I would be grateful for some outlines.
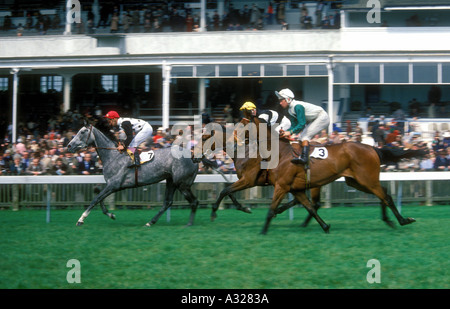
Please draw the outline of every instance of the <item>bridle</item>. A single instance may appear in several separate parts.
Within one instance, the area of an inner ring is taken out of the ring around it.
[[[93,127],[93,126],[94,125],[90,124],[89,131],[89,133],[87,137],[85,142],[86,146],[86,148],[87,148],[89,144],[89,140],[92,133]],[[111,147],[93,147],[96,149],[114,150],[117,150],[117,148]]]

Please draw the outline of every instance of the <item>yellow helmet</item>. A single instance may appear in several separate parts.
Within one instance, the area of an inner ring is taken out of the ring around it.
[[[244,110],[244,109],[248,110],[252,110],[256,109],[256,107],[254,103],[250,102],[246,102],[241,106],[240,110]]]

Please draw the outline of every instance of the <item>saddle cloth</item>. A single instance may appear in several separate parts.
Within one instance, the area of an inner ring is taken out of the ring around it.
[[[311,145],[312,151],[309,156],[315,158],[322,159],[326,159],[328,156],[328,152],[327,148],[320,146],[320,144],[316,145]],[[302,150],[302,146],[297,142],[295,142],[291,144],[294,150],[294,152],[298,155],[300,154]]]
[[[321,159],[326,159],[328,156],[328,152],[327,148],[323,147],[314,147],[314,149],[312,153],[311,152],[310,157]]]
[[[150,161],[154,158],[154,152],[153,150],[149,150],[151,151],[141,152],[139,158],[140,156],[140,163],[143,164]],[[130,157],[132,161],[133,163],[134,161],[134,153],[127,149],[127,153]]]

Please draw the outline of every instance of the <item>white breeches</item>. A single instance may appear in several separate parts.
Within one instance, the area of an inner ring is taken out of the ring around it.
[[[151,125],[147,123],[143,127],[135,136],[131,142],[128,147],[132,147],[136,148],[142,143],[147,141],[147,139],[151,138],[153,133],[153,130]]]
[[[299,137],[299,140],[303,141],[304,140],[310,141],[315,135],[320,133],[322,129],[327,129],[329,125],[330,121],[328,114],[324,111],[322,111],[315,120],[305,126]]]

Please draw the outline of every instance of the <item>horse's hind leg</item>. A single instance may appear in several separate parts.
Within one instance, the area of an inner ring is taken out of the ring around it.
[[[180,187],[179,189],[184,196],[189,202],[190,203],[191,211],[189,221],[187,224],[187,226],[192,226],[194,222],[195,214],[198,207],[198,200],[192,192],[190,188],[191,187]]]
[[[387,204],[386,204],[391,210],[394,214],[398,221],[401,226],[405,225],[410,224],[416,221],[414,218],[410,218],[410,217],[405,218],[399,213],[391,196],[386,193],[385,192],[386,197],[385,198],[387,202]]]
[[[370,194],[374,194],[374,192],[362,185],[358,183],[355,179],[350,177],[346,177],[345,180],[347,185],[348,185],[360,191]],[[381,202],[382,220],[389,226],[393,228],[395,227],[394,224],[389,218],[387,214],[386,208],[386,204],[385,204],[382,199]],[[386,189],[382,187],[382,189],[387,196],[387,192]]]
[[[364,192],[368,192],[373,194],[377,196],[381,201],[382,213],[382,218],[389,226],[393,226],[392,222],[388,219],[386,211],[386,206],[389,207],[397,219],[400,225],[406,225],[415,222],[416,220],[412,218],[405,218],[399,213],[391,196],[388,194],[386,189],[382,187],[379,181],[377,183],[370,185],[366,185],[364,179],[360,179],[354,180],[358,182],[359,187],[352,185],[354,187]]]
[[[146,226],[150,227],[150,226],[155,224],[166,210],[171,206],[173,202],[173,198],[176,188],[171,179],[167,179],[166,181],[166,185],[165,198],[163,205],[159,211],[146,225]]]
[[[104,204],[104,201],[101,201],[100,203],[102,210],[102,212],[110,218],[114,220],[115,220],[115,215],[112,213],[110,213]]]
[[[102,202],[103,202],[104,198],[105,198],[116,190],[113,190],[111,187],[107,186],[94,198],[94,199],[83,213],[82,215],[77,222],[76,226],[80,226],[85,223],[84,222],[85,218],[89,215],[94,206],[98,203],[102,203],[102,209],[104,206]]]

